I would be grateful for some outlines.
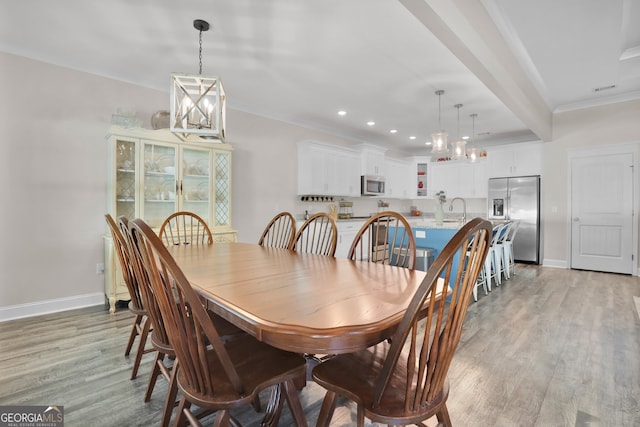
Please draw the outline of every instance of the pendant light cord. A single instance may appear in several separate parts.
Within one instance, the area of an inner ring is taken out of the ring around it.
[[[438,106],[439,116],[438,114],[439,123],[438,127],[440,132],[442,128],[441,123],[441,94],[438,94],[439,105]]]
[[[459,118],[461,104],[459,104],[455,107],[457,107],[457,138],[460,139],[460,130],[459,132],[460,126],[460,116]]]
[[[200,29],[199,34],[199,75],[202,75],[202,29]]]
[[[477,116],[477,114],[471,114],[472,122],[472,143],[475,147],[475,120]]]

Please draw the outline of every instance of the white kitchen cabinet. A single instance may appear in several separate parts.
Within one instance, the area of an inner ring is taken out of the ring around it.
[[[107,135],[108,153],[107,212],[116,219],[123,215],[130,219],[142,218],[157,232],[166,217],[177,211],[185,210],[196,213],[208,223],[216,241],[236,241],[236,231],[231,228],[231,145],[218,143],[185,143],[167,130],[127,129],[113,126]],[[111,236],[107,234],[105,238],[105,294],[109,300],[111,312],[115,310],[115,301],[129,299],[115,256]]]
[[[474,164],[474,171],[473,178],[474,182],[473,189],[473,195],[469,197],[482,198],[488,198],[488,177],[487,173],[488,169],[488,164],[486,160],[480,160]]]
[[[341,196],[359,196],[361,192],[360,185],[360,177],[357,173],[359,158],[355,153],[347,151],[336,150],[329,161],[330,176],[329,179],[329,194]]]
[[[487,197],[487,189],[486,162],[482,160],[475,163],[469,163],[465,161],[457,161],[437,162],[430,164],[431,170],[431,182],[432,196],[439,191],[445,191],[447,198],[450,199],[454,197],[473,198],[482,198]]]
[[[385,176],[385,149],[367,144],[364,144],[360,146],[361,148],[361,175],[372,175]]]
[[[434,162],[429,165],[430,169],[430,187],[431,189],[428,194],[432,197],[435,197],[435,194],[441,191],[445,192],[447,198],[457,197],[460,190],[460,174],[458,165],[451,162]]]
[[[311,141],[303,141],[298,143],[298,195],[360,196],[360,180],[359,176],[360,156],[356,151],[344,148],[327,145]]]
[[[385,178],[385,197],[390,198],[398,198],[405,199],[413,197],[412,190],[414,173],[411,162],[406,160],[387,158],[385,165],[385,169],[386,173]]]
[[[488,164],[487,171],[487,178],[519,176],[536,175],[540,175],[542,170],[542,143],[520,143],[506,146],[498,147],[488,150],[487,159]]]
[[[335,255],[336,258],[347,258],[350,247],[357,233],[364,224],[364,220],[360,221],[356,220],[351,220],[347,221],[337,221],[338,238]]]
[[[433,193],[431,191],[430,172],[430,157],[413,157],[410,161],[411,172],[410,185],[409,198],[429,198],[433,197]]]

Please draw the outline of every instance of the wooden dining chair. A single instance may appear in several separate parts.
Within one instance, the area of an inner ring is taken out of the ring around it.
[[[334,256],[337,244],[337,226],[335,220],[327,213],[322,212],[311,215],[302,225],[296,234],[290,249],[298,252],[313,253],[328,256]]]
[[[414,295],[403,317],[390,342],[386,341],[362,351],[336,356],[313,368],[314,381],[327,390],[316,426],[328,426],[336,406],[338,395],[353,400],[357,405],[357,426],[364,426],[365,417],[375,422],[391,425],[426,425],[422,422],[436,415],[440,425],[452,426],[446,404],[450,388],[446,376],[460,338],[463,325],[473,288],[487,252],[491,236],[491,223],[476,217],[463,226],[446,245],[427,272],[424,279]],[[437,301],[434,296],[440,289],[444,293]]]
[[[121,218],[120,226],[126,230],[127,241],[132,257],[134,269],[149,318],[153,326],[153,332],[151,336],[151,345],[157,351],[144,399],[145,403],[150,400],[159,376],[162,375],[168,382],[168,389],[161,420],[161,426],[165,427],[169,425],[173,409],[176,405],[176,398],[178,390],[176,373],[178,369],[178,363],[175,352],[169,340],[166,326],[153,288],[148,274],[144,266],[140,244],[143,240],[138,228],[128,224],[126,220]],[[207,312],[223,339],[231,339],[239,334],[244,333],[234,325],[211,312]],[[259,408],[259,400],[255,400],[254,405],[258,404],[257,409]]]
[[[164,427],[168,427],[175,404],[178,389],[175,377],[178,366],[173,348],[169,342],[168,336],[162,316],[148,276],[144,267],[139,244],[142,240],[137,230],[129,225],[127,221],[121,221],[121,228],[127,228],[127,238],[132,257],[135,274],[138,280],[149,318],[154,327],[151,336],[151,345],[156,350],[156,354],[144,399],[145,403],[150,400],[158,378],[161,374],[168,382],[168,389],[160,425]]]
[[[144,303],[138,281],[134,273],[129,249],[124,236],[113,218],[110,214],[106,214],[105,217],[111,233],[115,249],[121,269],[124,281],[127,287],[130,297],[130,301],[128,305],[129,311],[135,315],[134,323],[125,350],[125,356],[129,356],[136,337],[139,337],[138,345],[131,375],[131,379],[135,379],[140,365],[143,354],[153,351],[152,349],[146,349],[147,338],[149,334],[152,324],[147,315],[146,307]]]
[[[356,235],[348,253],[348,259],[366,261],[404,267],[414,269],[416,262],[416,244],[410,224],[401,214],[391,211],[384,211],[371,216],[364,224]]]
[[[259,245],[264,246],[287,249],[290,248],[294,241],[296,232],[296,221],[292,214],[288,212],[281,212],[274,216],[265,228],[258,242]]]
[[[186,211],[180,211],[174,213],[167,217],[160,227],[159,235],[166,246],[176,245],[199,244],[213,244],[213,237],[209,227],[201,217],[194,213]]]
[[[176,426],[187,420],[192,425],[201,425],[190,410],[192,403],[203,410],[216,410],[215,426],[225,426],[235,422],[230,415],[230,409],[250,404],[261,390],[277,385],[286,399],[294,419],[299,426],[307,425],[296,390],[305,384],[305,360],[300,355],[280,350],[265,344],[246,334],[224,342],[198,296],[160,239],[144,221],[137,219],[131,223],[133,235],[137,236],[142,260],[157,301],[173,348],[180,367],[177,371],[177,384],[182,393],[178,410]]]

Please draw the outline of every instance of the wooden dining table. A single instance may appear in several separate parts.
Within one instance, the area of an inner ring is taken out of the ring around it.
[[[425,277],[425,272],[381,264],[343,259],[243,243],[216,243],[212,245],[185,245],[169,247],[170,252],[195,290],[206,300],[207,308],[264,342],[280,349],[306,354],[337,354],[357,351],[378,343],[390,337],[399,323],[415,291]]]

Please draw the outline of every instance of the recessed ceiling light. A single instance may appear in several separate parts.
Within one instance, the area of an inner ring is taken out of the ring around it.
[[[462,139],[466,141],[467,139],[468,141],[470,137],[468,136],[463,136]]]
[[[410,136],[409,139],[414,140],[416,139],[416,136]]]
[[[393,134],[397,133],[397,130],[395,129],[391,129],[389,132]]]
[[[427,141],[426,140],[425,145],[431,145],[432,143],[432,141]]]
[[[368,126],[372,126],[375,125],[375,122],[373,121],[369,121],[366,123]]]
[[[339,110],[341,111],[338,111],[338,115],[343,116],[347,114],[347,112],[343,110]]]

